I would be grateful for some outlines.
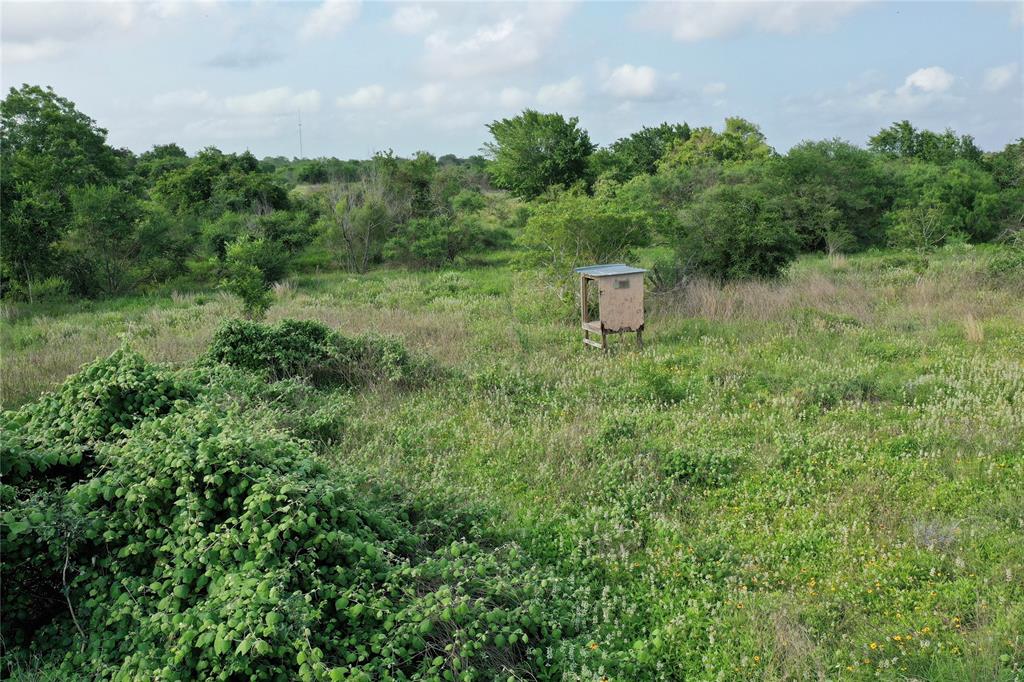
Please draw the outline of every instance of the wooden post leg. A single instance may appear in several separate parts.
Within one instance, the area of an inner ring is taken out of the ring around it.
[[[642,330],[638,330],[637,333],[637,345],[639,349],[643,348]]]
[[[602,332],[601,337],[601,348],[607,353],[608,351],[607,336],[603,330]]]

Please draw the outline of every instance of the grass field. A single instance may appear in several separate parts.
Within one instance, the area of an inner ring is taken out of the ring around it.
[[[390,270],[301,276],[279,287],[269,319],[318,319],[346,333],[377,331],[402,337],[410,350],[433,358],[444,371],[429,385],[409,392],[380,387],[347,397],[342,429],[323,450],[327,459],[429,495],[453,495],[484,511],[481,532],[516,539],[531,555],[571,576],[578,567],[605,584],[594,604],[579,604],[576,625],[593,633],[574,653],[574,679],[599,679],[628,657],[648,665],[646,675],[667,679],[821,679],[1017,680],[1024,669],[1024,281],[989,267],[1000,251],[959,246],[924,256],[890,252],[836,258],[804,257],[778,283],[702,283],[648,297],[646,348],[638,352],[627,339],[607,355],[583,349],[573,302],[560,287],[496,262],[436,273]],[[14,407],[57,385],[82,364],[115,350],[125,338],[150,361],[186,363],[203,351],[220,321],[238,313],[235,300],[205,291],[38,309],[6,307],[0,333],[3,405]]]

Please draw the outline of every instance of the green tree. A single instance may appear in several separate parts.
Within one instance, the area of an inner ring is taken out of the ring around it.
[[[1000,233],[1003,214],[1008,208],[1001,200],[999,189],[992,176],[975,163],[962,160],[941,166],[933,163],[909,160],[894,163],[899,184],[898,195],[886,220],[890,226],[905,224],[907,215],[923,216],[927,213],[929,223],[939,224],[941,228],[929,228],[929,234],[960,234],[974,242],[989,241]],[[944,240],[930,239],[929,242],[940,243]],[[921,242],[921,246],[935,245]]]
[[[453,209],[460,212],[472,214],[483,210],[486,206],[486,201],[483,195],[478,191],[470,189],[464,189],[454,196],[452,200]]]
[[[842,140],[815,141],[798,144],[768,168],[770,187],[768,191],[779,198],[785,215],[800,235],[803,249],[841,251],[884,244],[885,238],[881,230],[881,217],[893,201],[894,184],[877,162],[874,154]]]
[[[640,174],[653,174],[657,172],[658,163],[669,149],[675,144],[687,141],[691,135],[691,130],[688,124],[675,124],[663,123],[656,127],[646,127],[626,137],[618,139],[606,149],[599,150],[593,155],[595,175],[608,174],[617,181],[624,182]]]
[[[308,162],[301,166],[297,174],[297,179],[299,183],[314,184],[322,184],[327,182],[330,178],[328,169],[325,163],[319,160],[314,160]]]
[[[77,275],[74,283],[77,293],[88,295],[98,293],[110,295],[123,292],[133,284],[132,277],[140,245],[135,227],[142,214],[138,200],[114,185],[90,186],[71,190],[73,213],[72,224],[64,244],[76,266],[72,269]]]
[[[520,240],[526,249],[525,260],[530,263],[542,265],[555,272],[565,274],[575,267],[590,264],[629,259],[635,248],[647,245],[650,241],[649,215],[641,208],[618,200],[613,190],[607,189],[592,197],[579,190],[560,191],[551,199],[537,205],[528,220]]]
[[[949,128],[941,134],[926,130],[917,130],[909,121],[905,120],[893,124],[870,138],[868,147],[872,150],[891,158],[910,158],[940,164],[946,164],[959,160],[978,162],[982,159],[982,153],[970,135],[959,136]]]
[[[144,152],[139,156],[134,169],[136,173],[151,185],[168,173],[187,167],[190,161],[186,151],[174,142],[169,144],[155,145],[151,150]]]
[[[245,235],[228,245],[226,250],[225,267],[225,276],[220,284],[224,289],[241,299],[246,316],[251,319],[261,319],[269,308],[273,299],[271,291],[273,284],[280,280],[287,272],[287,258],[277,244]]]
[[[396,235],[386,243],[383,254],[386,259],[421,267],[437,268],[452,262],[459,256],[477,249],[483,243],[484,231],[479,219],[472,216],[466,216],[455,219],[444,216],[437,216],[429,218],[419,218],[411,220],[400,227]]]
[[[217,217],[226,210],[244,212],[288,209],[289,205],[287,193],[274,179],[272,175],[261,170],[259,163],[251,153],[235,154],[225,154],[212,146],[200,152],[187,166],[165,174],[156,182],[154,193],[166,206],[179,215]]]
[[[676,228],[673,242],[685,270],[702,274],[720,281],[759,277],[775,277],[796,257],[801,242],[796,231],[785,219],[779,203],[766,193],[761,185],[754,184],[721,184],[702,192],[694,203],[681,212]]]
[[[75,107],[73,102],[56,94],[51,88],[25,85],[18,89],[12,88],[0,104],[0,225],[2,277],[21,286],[30,299],[33,281],[54,272],[57,258],[56,245],[67,232],[72,219],[71,189],[91,185],[103,185],[123,177],[125,172],[121,159],[106,143],[106,131]]]
[[[775,152],[767,143],[766,139],[758,126],[741,118],[726,118],[724,130],[720,134],[707,126],[693,130],[687,139],[676,141],[664,156],[660,164],[669,170],[708,164],[724,164],[760,160],[772,157]]]
[[[492,159],[488,171],[495,186],[509,191],[516,196],[528,199],[535,198],[552,186],[566,188],[587,177],[587,159],[595,149],[587,132],[578,126],[578,119],[574,117],[567,120],[559,113],[545,114],[529,109],[517,116],[492,122],[487,127],[495,141],[484,144],[484,148]]]
[[[988,154],[985,159],[986,166],[1001,189],[1018,189],[1024,187],[1024,138],[1020,138],[1015,141],[1006,145],[1002,151]]]

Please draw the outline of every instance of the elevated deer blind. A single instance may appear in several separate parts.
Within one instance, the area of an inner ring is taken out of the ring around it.
[[[580,297],[583,340],[585,345],[607,350],[607,335],[636,332],[638,346],[642,348],[642,334],[644,327],[644,270],[619,263],[588,266],[574,269],[580,276]],[[591,338],[591,334],[600,336],[600,342]]]

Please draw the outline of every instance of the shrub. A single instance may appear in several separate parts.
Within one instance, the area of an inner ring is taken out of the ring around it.
[[[484,242],[485,232],[479,219],[474,217],[464,217],[453,220],[443,216],[410,220],[401,227],[396,235],[385,244],[384,255],[386,259],[417,266],[437,268],[451,262],[461,255],[478,249]]]
[[[210,360],[253,372],[265,372],[276,379],[309,375],[315,368],[325,366],[335,355],[337,350],[335,332],[320,322],[285,320],[274,326],[246,320],[229,320],[221,325],[216,331],[206,355]]]
[[[630,259],[634,249],[649,244],[650,233],[646,214],[610,195],[592,197],[578,191],[570,191],[556,194],[553,199],[534,208],[520,240],[527,250],[525,258],[528,262],[543,265],[555,272],[566,273],[580,265]]]
[[[777,276],[797,256],[800,240],[792,226],[784,220],[780,208],[757,185],[740,184],[736,185],[719,185],[702,193],[688,209],[684,210],[674,236],[676,247],[682,261],[695,271],[721,281],[759,277],[771,278]]]
[[[131,429],[142,421],[162,416],[180,407],[193,393],[192,385],[166,368],[147,364],[138,354],[123,348],[107,358],[88,365],[64,383],[60,389],[15,412],[4,413],[0,421],[0,517],[3,527],[3,558],[0,575],[4,588],[3,642],[16,643],[66,606],[62,593],[66,587],[67,573],[61,567],[78,545],[83,521],[77,507],[68,504],[63,495],[68,486],[89,478],[98,466],[96,452],[105,443],[123,440]]]
[[[255,394],[233,403],[217,387],[220,380],[243,392],[247,383],[207,372],[205,391],[160,413],[154,395],[175,396],[174,382],[190,383],[123,350],[72,379],[49,400],[6,417],[4,447],[15,445],[29,462],[51,457],[53,449],[72,452],[79,437],[95,448],[95,464],[64,485],[53,467],[29,465],[46,476],[47,494],[30,489],[23,474],[5,478],[0,489],[5,597],[4,648],[32,641],[41,655],[57,655],[63,678],[80,673],[114,679],[433,679],[558,676],[557,666],[544,653],[568,631],[571,608],[555,577],[534,564],[513,543],[489,547],[437,531],[460,518],[449,510],[431,521],[432,508],[403,501],[394,491],[379,491],[323,469],[303,443],[274,427],[271,411],[251,402]],[[40,415],[96,414],[96,407],[81,402],[96,395],[100,406],[121,405],[113,422],[104,417],[80,434],[53,440],[51,424]],[[305,336],[322,341],[321,331],[306,325]]]
[[[994,284],[1000,284],[1024,286],[1024,246],[1018,247],[1013,246],[1001,248],[990,255],[985,262],[985,276],[988,281]]]
[[[486,207],[486,201],[482,194],[478,191],[468,189],[464,189],[454,196],[452,200],[452,207],[457,211],[464,213],[476,213]]]
[[[115,437],[134,426],[138,421],[166,413],[172,409],[177,401],[186,399],[193,393],[193,388],[167,368],[148,364],[138,353],[122,347],[109,357],[88,365],[67,380],[57,392],[45,395],[32,405],[8,416],[12,427],[37,439],[32,447],[54,446],[53,455],[60,454],[62,458],[54,461],[38,457],[33,458],[33,466],[45,468],[51,464],[76,465],[92,443]],[[17,473],[24,465],[21,460],[8,454],[3,465],[3,473],[13,470]],[[76,452],[59,449],[64,445],[71,446]]]
[[[687,280],[687,268],[676,256],[659,258],[651,265],[646,278],[648,284],[654,292],[664,292],[671,291]]]
[[[287,267],[287,257],[276,243],[244,236],[226,246],[226,275],[220,285],[226,290],[241,299],[246,316],[252,319],[262,318],[271,305],[273,298],[270,292],[271,286],[285,274]]]
[[[399,340],[373,334],[352,338],[343,336],[318,321],[284,320],[273,326],[246,320],[229,320],[216,331],[206,356],[207,360],[250,371],[264,373],[275,379],[298,377],[308,379],[317,385],[335,385],[354,386],[378,381],[397,383],[414,381],[426,368],[422,363],[412,357]]]
[[[66,301],[70,295],[70,285],[68,281],[62,277],[56,276],[50,276],[32,285],[32,294],[34,300],[43,301],[52,301],[57,302]]]

